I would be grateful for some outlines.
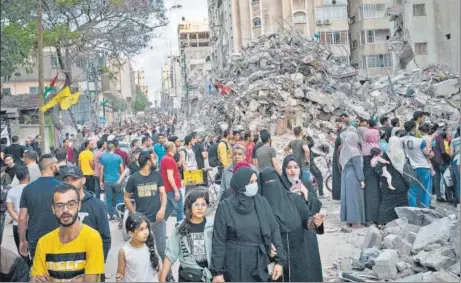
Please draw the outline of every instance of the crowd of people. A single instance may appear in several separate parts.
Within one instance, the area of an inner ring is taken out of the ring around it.
[[[110,128],[91,131],[84,127],[76,135],[60,134],[58,146],[43,154],[40,149],[40,137],[26,140],[26,145],[20,145],[18,137],[12,137],[12,144],[7,147],[2,139],[2,204],[5,208],[0,215],[0,237],[3,233],[6,211],[11,215],[15,245],[20,256],[14,263],[16,275],[10,274],[8,279],[29,277],[33,282],[64,281],[105,281],[105,265],[117,266],[116,280],[128,282],[223,282],[227,281],[252,282],[276,281],[287,282],[320,282],[323,278],[317,235],[323,234],[325,217],[321,200],[324,196],[322,171],[315,165],[314,140],[299,127],[293,128],[294,138],[282,149],[273,148],[270,131],[264,129],[258,132],[224,129],[220,134],[203,137],[197,132],[188,133],[184,138],[175,135],[175,118],[163,123],[131,123],[121,128]],[[339,127],[334,145],[332,198],[339,201],[341,222],[346,224],[342,232],[369,225],[383,225],[397,218],[393,208],[400,206],[414,206],[430,208],[433,192],[437,202],[448,202],[456,206],[459,202],[459,167],[460,141],[459,126],[453,134],[443,125],[424,122],[429,113],[416,111],[412,120],[401,125],[399,118],[382,117],[379,122],[362,118],[352,119],[346,112],[339,117]],[[106,262],[112,243],[110,220],[119,221],[119,229],[125,229],[130,238],[118,252],[117,262]],[[213,181],[219,184],[218,200],[212,200],[209,169],[217,171]],[[202,171],[203,182],[190,184],[185,178],[187,172]],[[177,222],[173,232],[167,235],[166,222],[173,215]],[[117,208],[123,203],[129,213],[123,222]],[[173,276],[172,265],[179,261],[178,276]],[[217,211],[210,211],[211,201],[218,201]],[[277,155],[284,150],[283,161]]]

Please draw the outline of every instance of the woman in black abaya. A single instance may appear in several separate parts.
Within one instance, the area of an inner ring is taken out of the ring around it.
[[[306,282],[323,282],[323,276],[319,250],[317,238],[317,234],[324,234],[323,224],[318,227],[316,231],[306,230],[303,231],[304,235],[304,240],[307,244],[308,251],[307,252],[307,256],[305,260],[308,265],[307,271],[308,279]],[[302,172],[300,169],[301,162],[293,155],[289,155],[283,160],[282,171],[281,181],[287,191],[296,191],[301,187],[303,191],[308,188],[307,184],[302,183]],[[318,199],[316,194],[311,188],[306,192],[302,192],[302,196],[297,196],[305,201],[309,210],[313,214],[318,214],[323,204]]]
[[[319,214],[315,215],[309,211],[305,202],[296,194],[287,191],[281,182],[280,178],[276,171],[272,168],[265,168],[260,173],[261,193],[268,201],[276,218],[279,225],[287,260],[284,266],[283,279],[286,282],[309,282],[309,263],[305,256],[309,253],[308,244],[304,239],[303,229],[315,230],[323,224],[323,217]]]
[[[235,190],[235,194],[220,202],[215,216],[212,245],[212,257],[210,270],[213,276],[213,282],[260,282],[265,282],[271,279],[278,280],[282,274],[285,257],[279,226],[266,199],[257,194],[259,187],[257,181],[257,175],[252,169],[242,167],[235,172],[231,180],[231,187]],[[270,262],[269,255],[271,250],[275,250],[274,260],[275,264],[271,271],[267,269]],[[268,273],[272,271],[272,278]]]

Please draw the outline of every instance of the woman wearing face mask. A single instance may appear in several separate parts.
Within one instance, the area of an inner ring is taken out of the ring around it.
[[[281,181],[286,190],[299,194],[301,199],[305,201],[309,210],[313,214],[319,214],[322,204],[318,199],[312,188],[308,190],[308,185],[302,182],[302,177],[301,162],[293,155],[289,155],[283,160]],[[304,240],[307,244],[308,252],[305,260],[309,271],[307,275],[308,277],[306,281],[311,282],[321,282],[323,278],[320,256],[316,231],[304,230],[303,232],[304,236]],[[316,228],[319,234],[323,234],[323,224]]]
[[[303,229],[309,229],[314,231],[318,229],[319,233],[323,233],[323,216],[319,214],[315,215],[309,210],[304,200],[294,193],[287,191],[281,182],[280,178],[276,171],[272,168],[265,168],[260,173],[261,188],[261,193],[268,201],[276,218],[279,225],[287,260],[284,266],[284,276],[283,278],[285,282],[310,282],[310,274],[316,270],[310,270],[309,261],[304,258],[309,254],[308,244],[304,239]]]
[[[189,192],[185,200],[184,206],[185,220],[177,227],[175,231],[168,239],[166,247],[165,258],[163,262],[162,271],[160,275],[160,282],[166,282],[167,275],[174,263],[179,260],[180,265],[179,270],[179,282],[210,282],[212,277],[208,267],[211,262],[211,250],[213,227],[213,222],[205,218],[207,208],[209,204],[209,197],[208,193],[204,187],[198,187]]]
[[[282,274],[283,266],[285,259],[284,250],[278,224],[266,199],[258,194],[257,174],[250,168],[242,167],[235,172],[231,180],[231,187],[237,192],[220,203],[216,213],[214,225],[212,246],[211,269],[214,282],[264,282],[279,279]],[[271,250],[275,251],[274,256],[275,264],[269,267]]]

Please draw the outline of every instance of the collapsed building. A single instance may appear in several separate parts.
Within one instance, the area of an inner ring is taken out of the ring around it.
[[[336,129],[335,121],[340,113],[345,112],[354,117],[375,118],[385,116],[409,119],[414,111],[423,110],[431,114],[431,121],[442,122],[452,126],[459,124],[460,115],[459,110],[460,98],[459,75],[452,72],[448,66],[432,65],[425,68],[405,71],[401,70],[378,79],[365,81],[359,79],[357,70],[352,66],[338,61],[333,57],[328,45],[323,45],[314,40],[299,35],[294,31],[288,31],[282,34],[271,34],[262,36],[242,47],[241,52],[232,56],[231,63],[220,73],[220,82],[233,90],[229,93],[203,100],[192,116],[188,120],[190,130],[198,130],[205,133],[213,132],[218,122],[225,121],[231,125],[240,125],[251,130],[269,129],[275,125],[281,125],[282,130],[272,131],[280,134],[295,125],[303,126],[309,134],[320,135]]]

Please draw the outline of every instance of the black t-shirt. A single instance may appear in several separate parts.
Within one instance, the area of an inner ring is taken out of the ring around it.
[[[205,240],[205,236],[204,231],[206,223],[206,219],[205,219],[199,224],[190,223],[191,229],[189,236],[188,234],[189,245],[191,248],[191,252],[195,259],[198,265],[203,268],[208,268],[208,263],[206,253]]]
[[[132,175],[136,173],[140,170],[140,166],[135,162],[137,161],[135,161],[131,162],[128,166],[128,167],[130,171],[130,175]]]
[[[102,137],[101,137],[104,142],[107,142],[107,137],[108,139],[109,134],[103,134]]]
[[[198,169],[201,169],[205,168],[205,164],[204,159],[202,155],[202,152],[205,152],[204,148],[202,143],[199,142],[194,145],[194,150],[196,158],[197,166]]]
[[[8,167],[5,169],[5,173],[10,174],[8,175],[12,178],[10,179],[13,180],[16,173],[17,167],[17,166],[15,163],[13,167]]]
[[[145,215],[150,221],[155,222],[156,220],[156,215],[160,208],[161,204],[159,192],[159,188],[164,186],[161,176],[158,171],[153,171],[147,176],[143,176],[138,172],[130,176],[126,188],[126,192],[132,193],[136,204],[136,211],[140,213]]]
[[[10,146],[6,148],[5,153],[6,154],[11,154],[13,157],[15,163],[19,164],[23,164],[23,162],[21,159],[23,156],[25,150],[24,146],[17,144],[11,144]]]
[[[6,145],[2,144],[0,144],[0,153],[1,151],[4,155],[6,150]],[[5,164],[2,158],[0,158],[0,167],[6,166],[5,165]]]

